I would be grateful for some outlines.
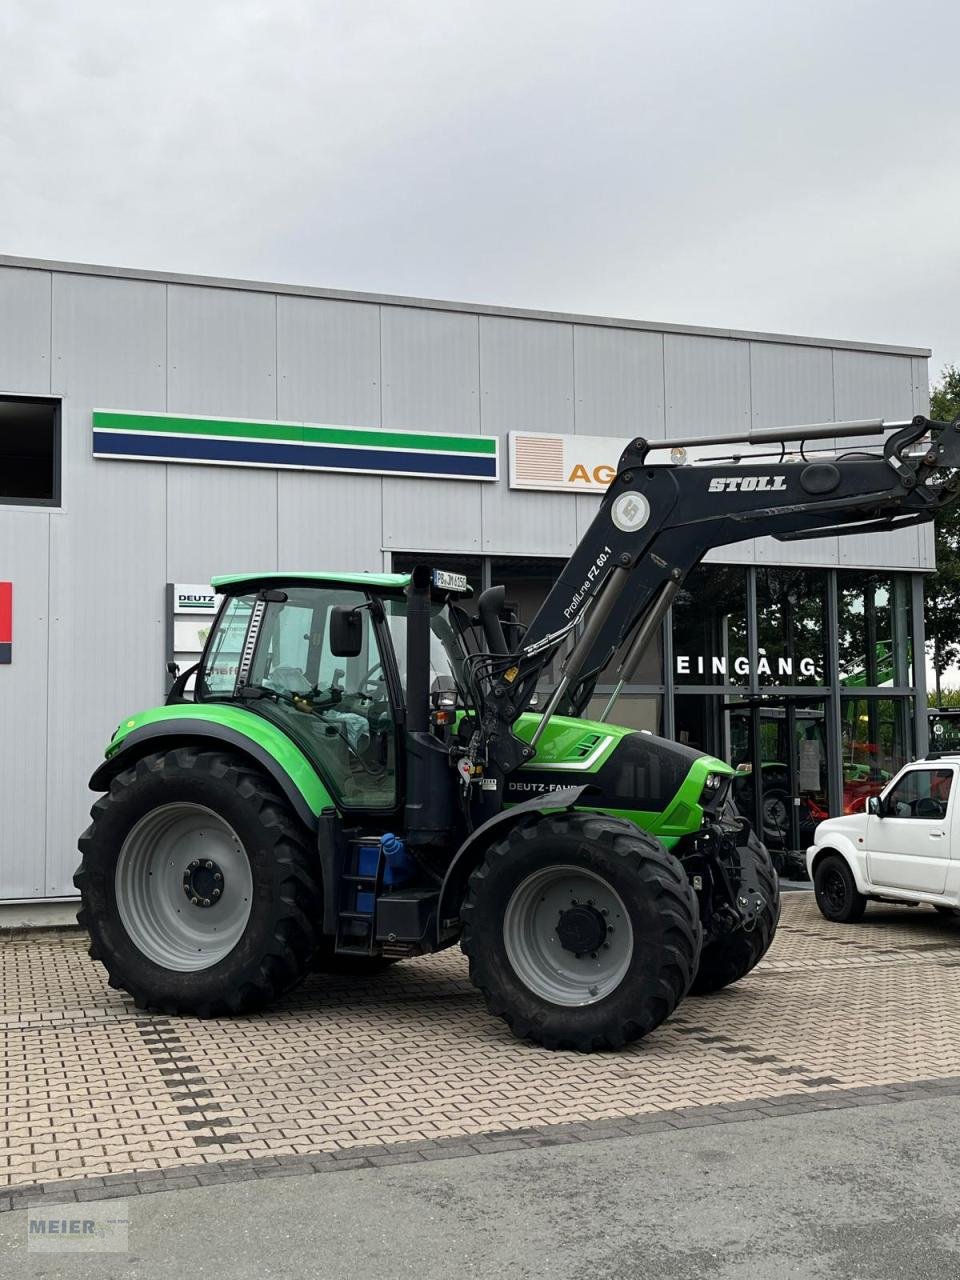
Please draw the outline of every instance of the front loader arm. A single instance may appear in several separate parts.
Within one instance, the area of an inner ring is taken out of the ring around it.
[[[559,685],[544,711],[540,729],[564,700],[577,711],[585,704],[596,677],[627,637],[633,638],[618,675],[635,664],[687,575],[712,548],[762,535],[793,539],[927,522],[960,492],[960,423],[935,422],[921,417],[897,426],[883,447],[784,461],[785,441],[877,433],[883,423],[833,424],[712,439],[714,444],[748,440],[780,444],[780,456],[691,465],[649,463],[652,450],[708,441],[668,442],[664,447],[636,438],[625,450],[598,513],[568,561],[515,652],[491,657],[486,674],[480,731],[490,771],[503,775],[534,755],[538,733],[529,745],[514,737],[510,726],[524,710],[545,666],[574,632],[579,637],[564,662]]]

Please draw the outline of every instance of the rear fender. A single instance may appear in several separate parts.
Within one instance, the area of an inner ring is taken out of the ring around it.
[[[250,760],[273,780],[309,831],[317,832],[319,813],[334,807],[331,797],[310,764],[292,741],[272,726],[265,727],[273,733],[258,731],[257,740],[239,729],[216,720],[175,715],[147,723],[127,733],[119,747],[91,776],[89,784],[91,791],[107,791],[113,778],[145,756],[157,751],[168,751],[183,745],[227,749]],[[274,733],[278,739],[276,743],[270,741]]]
[[[469,876],[481,860],[487,847],[513,827],[545,813],[573,808],[590,785],[585,784],[560,789],[543,794],[498,813],[475,830],[461,846],[447,870],[441,887],[437,914],[438,942],[442,943],[450,940],[459,930],[459,912],[460,904]]]

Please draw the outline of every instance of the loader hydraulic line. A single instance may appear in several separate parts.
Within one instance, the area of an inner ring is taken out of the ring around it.
[[[471,748],[501,790],[504,777],[531,759],[550,716],[559,711],[581,715],[600,673],[624,643],[629,645],[616,673],[620,689],[634,671],[685,578],[712,548],[763,535],[785,540],[908,526],[926,522],[960,493],[960,422],[938,422],[919,416],[906,423],[886,424],[880,419],[818,424],[652,442],[638,437],[627,446],[597,514],[567,562],[522,639],[511,653],[491,645],[480,681],[480,725]],[[521,741],[511,729],[529,705],[539,677],[571,636],[576,636],[531,742]],[[779,452],[707,459],[691,464],[682,462],[687,448],[734,444],[780,446]],[[804,451],[808,441],[883,435],[884,443],[809,454]],[[649,455],[670,448],[670,463],[650,462]]]

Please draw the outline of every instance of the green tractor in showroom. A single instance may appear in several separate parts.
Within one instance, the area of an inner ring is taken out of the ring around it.
[[[214,580],[223,602],[198,666],[178,676],[165,706],[134,715],[119,727],[89,785],[101,795],[80,843],[80,921],[91,934],[91,954],[139,1006],[172,1014],[222,1015],[262,1008],[314,968],[365,973],[460,942],[473,981],[515,1034],[550,1048],[615,1049],[654,1030],[689,992],[715,991],[747,975],[771,945],[779,915],[779,892],[768,853],[731,804],[731,767],[683,745],[606,723],[620,687],[630,678],[686,576],[709,548],[760,534],[800,536],[917,523],[956,495],[960,427],[919,418],[898,428],[879,453],[786,457],[785,441],[879,431],[881,422],[844,424],[674,442],[671,463],[650,463],[654,445],[631,442],[595,519],[527,629],[505,614],[503,587],[489,588],[472,606],[465,578],[420,566],[409,575],[294,573],[244,574]],[[777,449],[730,461],[686,465],[677,447],[744,441]],[[619,655],[618,687],[598,722],[580,719],[602,671]],[[546,693],[542,680],[556,658],[560,675]]]

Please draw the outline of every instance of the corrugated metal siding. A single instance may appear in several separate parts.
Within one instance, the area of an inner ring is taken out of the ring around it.
[[[509,318],[480,316],[480,342],[481,427],[484,435],[499,435],[503,460],[507,454],[507,433],[512,430],[567,433],[574,431],[574,386],[573,329],[571,325]],[[492,554],[566,555],[576,544],[576,514],[569,495],[510,491],[504,482],[481,488],[482,526],[482,549]]]
[[[50,386],[51,275],[47,272],[0,268],[0,393],[47,394]]]
[[[0,579],[14,581],[13,664],[0,667],[0,809],[0,898],[43,897],[47,889],[44,874],[46,844],[47,780],[47,712],[49,695],[48,638],[48,584],[49,528],[52,515],[5,511],[0,506]]]
[[[267,295],[169,285],[167,309],[168,360],[167,407],[169,412],[262,419],[277,418],[277,298]],[[167,572],[171,581],[198,581],[213,573],[277,568],[278,491],[277,472],[270,470],[172,464],[167,469]]]
[[[279,297],[277,318],[278,416],[282,420],[374,427],[380,426],[380,309],[377,305],[306,298]],[[280,568],[380,569],[382,556],[381,481],[379,477],[310,474],[280,471],[278,475],[277,563]]]
[[[752,425],[758,428],[834,421],[834,397],[832,352],[822,348],[753,343],[750,347],[750,366]],[[833,537],[797,542],[779,542],[771,538],[755,539],[755,554],[757,564],[815,564],[834,567],[839,563],[838,538]]]
[[[64,514],[50,516],[50,593],[47,846],[45,893],[55,896],[73,892],[72,875],[77,862],[76,837],[85,824],[92,797],[85,786],[111,732],[124,714],[161,697],[164,686],[162,624],[166,513],[165,467],[132,463],[95,463],[91,451],[91,410],[98,405],[162,410],[165,406],[165,285],[56,275],[53,288],[53,392],[63,396]]]
[[[63,396],[64,511],[0,510],[0,576],[15,579],[15,665],[0,672],[0,724],[36,727],[0,736],[0,804],[6,816],[0,853],[0,897],[70,894],[77,835],[87,821],[87,779],[116,723],[129,712],[160,700],[163,687],[163,584],[238,568],[380,568],[391,548],[558,556],[569,551],[597,503],[583,496],[509,492],[505,434],[510,430],[615,435],[709,432],[824,417],[908,416],[926,408],[926,362],[920,358],[565,322],[240,290],[95,275],[4,267],[0,269],[0,390]],[[90,413],[97,407],[499,434],[504,449],[498,485],[142,463],[95,462],[91,456]],[[887,539],[845,540],[844,564],[930,564],[930,533],[925,530]],[[767,560],[767,546],[747,543],[715,553],[715,560]],[[812,545],[773,546],[780,559],[812,559]]]
[[[602,436],[621,436],[625,442],[636,435],[651,440],[664,438],[663,335],[629,330],[608,330],[592,326],[576,325],[573,334],[574,350],[575,434]],[[577,539],[582,536],[597,512],[602,498],[589,495],[576,495],[568,500],[576,503]]]
[[[479,324],[476,316],[408,308],[383,308],[381,314],[382,426],[386,429],[416,429],[473,434],[480,432]],[[383,546],[389,550],[450,550],[477,554],[481,540],[481,485],[472,483],[383,478]]]

